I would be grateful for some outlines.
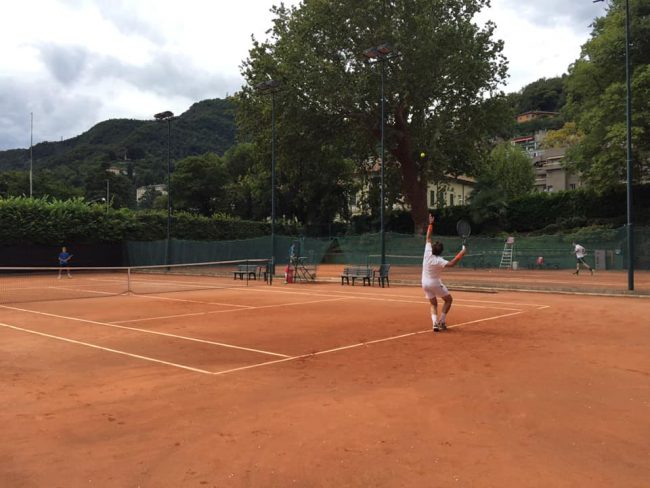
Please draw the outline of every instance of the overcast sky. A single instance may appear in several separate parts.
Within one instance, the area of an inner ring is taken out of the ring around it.
[[[30,113],[34,114],[33,143],[71,138],[87,130],[100,121],[112,118],[146,119],[163,110],[183,113],[195,102],[210,98],[222,98],[237,91],[243,82],[238,69],[251,48],[251,34],[262,41],[271,25],[270,7],[280,0],[19,0],[9,0],[3,4],[0,26],[0,149],[25,148],[30,146]],[[603,3],[593,4],[591,0],[492,0],[492,7],[481,14],[480,20],[491,19],[497,23],[497,36],[505,41],[505,54],[510,63],[510,76],[505,92],[515,91],[540,78],[561,75],[579,55],[580,47],[588,38],[592,19],[604,13]],[[299,0],[284,0],[287,5],[297,5]]]

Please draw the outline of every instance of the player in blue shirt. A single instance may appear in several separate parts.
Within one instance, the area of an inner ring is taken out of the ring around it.
[[[66,247],[62,247],[61,253],[58,255],[59,267],[58,279],[61,279],[62,272],[64,268],[66,269],[68,278],[71,278],[71,274],[69,268],[69,261],[72,257],[72,255],[68,253]]]

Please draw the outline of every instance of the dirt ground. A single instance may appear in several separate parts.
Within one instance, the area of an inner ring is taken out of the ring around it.
[[[5,487],[434,487],[647,487],[650,479],[650,327],[648,298],[558,295],[503,291],[496,293],[457,292],[446,333],[432,333],[427,303],[417,287],[351,287],[333,284],[281,285],[243,289],[0,305],[0,417],[3,441],[0,445],[0,486]]]

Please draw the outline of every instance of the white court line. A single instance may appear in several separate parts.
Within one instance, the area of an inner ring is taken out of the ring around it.
[[[400,339],[426,333],[433,334],[434,332],[430,328],[425,330],[402,334],[374,340],[367,341],[322,351],[295,356],[277,360],[264,362],[231,369],[213,372],[212,375],[221,375],[264,366],[322,355],[357,348],[368,345]],[[449,326],[447,328],[453,328],[470,325],[491,320],[518,315],[526,312],[524,309],[516,312],[469,321]]]
[[[282,359],[274,360],[221,371],[208,371],[134,354],[103,347],[92,344],[43,333],[6,324],[0,323],[3,326],[18,330],[85,346],[149,361],[172,366],[188,370],[217,376],[279,363],[317,356],[384,342],[400,339],[425,333],[434,333],[429,329],[383,338],[349,345],[322,351],[295,356],[289,356],[271,353],[278,356],[283,356]],[[449,326],[450,329],[522,314],[527,310],[520,310],[516,312],[472,320]],[[88,322],[103,325],[111,326],[111,325],[87,320],[61,316],[28,310],[22,310],[27,312]],[[115,326],[116,327],[152,333],[150,331],[127,327]],[[22,309],[0,305],[0,307],[18,310]],[[210,342],[197,339],[191,339],[200,342]],[[157,333],[163,335],[175,336],[169,334]],[[246,349],[234,346],[228,346],[240,349]],[[261,352],[253,349],[247,349],[256,352]],[[543,306],[543,308],[550,308],[550,306]]]
[[[213,305],[228,306],[246,308],[251,308],[251,306],[217,302],[196,300],[185,299],[166,297],[162,297],[154,295],[134,294],[131,296],[142,298],[149,298],[161,300],[177,301],[181,302],[196,303]],[[63,289],[82,292],[112,295],[124,295],[128,292],[117,293],[72,288],[68,287],[49,287],[56,289]],[[98,279],[94,281],[103,281]],[[93,284],[88,285],[93,287]]]
[[[533,276],[529,277],[507,277],[501,281],[494,278],[504,277],[502,276],[492,276],[478,277],[474,276],[470,277],[464,277],[448,275],[446,280],[451,283],[462,279],[464,283],[479,282],[483,282],[487,281],[492,282],[498,282],[501,284],[525,282],[531,282],[549,284],[585,284],[611,286],[622,285],[624,282],[597,281],[593,278],[593,283],[589,283],[586,281],[576,282],[581,278],[576,278],[575,280],[543,279],[537,278]],[[449,286],[459,285],[463,285],[460,283],[454,283]]]
[[[342,295],[348,297],[366,298],[377,301],[390,301],[390,299],[384,299],[383,297],[409,298],[409,301],[404,301],[404,303],[427,303],[426,299],[420,300],[408,295],[390,294],[383,294],[382,297],[371,297],[367,293],[329,290],[325,293],[333,293],[333,295],[292,290],[281,290],[262,287],[229,286],[209,285],[202,282],[172,281],[161,282],[142,280],[135,280],[141,283],[164,283],[170,286],[175,285],[189,286],[196,284],[201,285],[204,290],[218,289],[227,290],[244,290],[250,292],[273,293],[326,297],[338,296]],[[520,306],[531,306],[538,307],[540,304],[506,302],[470,299],[455,299],[456,305],[461,306],[458,302],[469,302],[487,303]],[[514,309],[494,307],[495,309],[506,310],[514,310]],[[105,279],[95,279],[98,281],[116,281]],[[138,295],[136,291],[135,295]]]
[[[363,295],[346,294],[342,296],[338,295],[330,295],[319,293],[291,292],[292,291],[279,291],[276,293],[283,293],[303,295],[309,296],[330,297],[329,299],[279,304],[260,306],[250,306],[244,309],[237,309],[221,310],[201,312],[193,312],[182,314],[178,314],[163,316],[148,317],[139,319],[133,319],[109,322],[114,324],[133,323],[174,318],[188,317],[222,313],[238,312],[242,310],[252,310],[309,304],[320,303],[348,299],[366,299],[375,301],[404,303],[423,304],[427,306],[428,302],[424,300],[404,300],[377,298]],[[455,302],[457,307],[515,311],[521,310],[515,308],[472,305],[461,303],[459,304]],[[477,300],[469,300],[475,302],[482,303]],[[197,301],[197,303],[210,303],[206,302]],[[143,297],[138,295],[132,295],[135,297]],[[498,302],[485,302],[488,303],[500,303]],[[224,304],[225,307],[230,304]]]
[[[459,302],[472,302],[496,304],[519,306],[539,307],[541,305],[538,303],[514,302],[509,302],[493,300],[474,299],[464,298],[454,298],[454,304],[457,304]],[[328,293],[333,293],[350,295],[354,294],[354,296],[365,296],[365,294],[358,292],[355,294],[353,291],[352,293],[343,291],[328,291]],[[409,295],[389,294],[383,294],[382,296],[394,297],[401,298],[410,298],[412,299],[416,298]],[[427,300],[423,297],[419,303],[427,303]],[[469,293],[465,291],[461,290],[458,292],[465,293]],[[379,297],[374,299],[380,299]]]
[[[202,290],[219,289],[238,289],[255,288],[255,285],[246,285],[228,284],[224,282],[223,284],[212,284],[205,281],[178,281],[166,279],[165,281],[140,279],[131,278],[131,284],[143,284],[157,286],[163,288],[167,287],[178,286],[191,289],[185,290],[173,290],[178,292],[199,290],[196,286],[200,286]],[[106,282],[114,283],[113,282],[121,283],[123,281],[105,278],[94,278],[93,281]],[[266,283],[259,280],[249,280],[248,282],[259,283],[261,287]]]
[[[276,353],[267,351],[228,344],[212,341],[162,332],[138,328],[119,325],[110,323],[60,315],[50,313],[18,308],[0,304],[0,308],[30,313],[38,315],[47,316],[61,319],[86,323],[101,326],[117,328],[167,337],[218,346],[228,348],[241,350],[279,357],[290,357],[284,354]]]
[[[217,305],[224,306],[239,307],[245,309],[251,308],[255,308],[254,306],[233,304],[231,303],[226,303],[209,301],[195,300],[183,299],[167,297],[161,297],[156,295],[144,294],[132,294],[131,297],[136,298],[140,298],[144,299],[148,298],[160,300],[165,300],[183,302],[202,304],[211,305]]]
[[[165,316],[150,317],[139,319],[134,319],[110,322],[113,324],[117,324],[139,322],[185,317],[207,315],[223,313],[237,312],[253,310],[291,306],[320,303],[343,300],[347,297],[336,297],[331,299],[318,300],[303,302],[299,302],[278,304],[261,306],[255,307],[256,306],[251,306],[245,309],[237,309],[219,310],[202,312],[198,312]]]
[[[390,299],[386,300],[382,297],[389,297],[406,298],[411,300],[404,300],[405,303],[429,304],[424,295],[421,299],[408,295],[384,294],[380,297],[374,297],[369,295],[369,293],[328,290],[324,293],[318,293],[289,290],[278,290],[253,287],[255,288],[240,288],[243,290],[250,292],[273,293],[326,297],[343,296],[353,298],[366,298],[377,301],[390,301]],[[453,303],[458,305],[458,302],[470,302],[487,303],[509,305],[538,307],[540,304],[526,303],[505,302],[490,300],[483,300],[460,298],[456,298]],[[515,309],[495,307],[495,309],[510,310],[517,310]],[[240,290],[238,287],[236,290]]]
[[[206,374],[215,374],[210,371],[170,362],[146,356],[126,352],[89,343],[54,335],[19,327],[4,323],[0,323],[0,326],[20,331],[66,342],[78,345],[82,345],[87,347],[127,356],[138,359],[158,363],[195,372]]]
[[[73,291],[87,293],[105,295],[117,296],[126,293],[125,291],[119,292],[111,292],[105,291],[91,290],[76,288],[66,287],[50,286],[49,289]]]

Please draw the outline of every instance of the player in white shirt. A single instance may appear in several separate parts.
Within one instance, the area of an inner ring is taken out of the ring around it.
[[[572,244],[574,247],[574,252],[576,256],[576,271],[572,274],[579,275],[580,266],[581,264],[587,268],[593,276],[594,270],[586,263],[585,259],[586,251],[584,247],[574,241]]]
[[[423,259],[422,282],[422,287],[426,297],[430,303],[430,309],[434,332],[446,330],[446,317],[451,307],[453,299],[447,288],[441,281],[441,273],[444,268],[455,266],[461,260],[465,253],[465,245],[462,249],[452,260],[448,261],[441,257],[443,249],[443,244],[438,241],[432,243],[431,236],[435,219],[430,214],[426,238],[425,250]],[[438,304],[437,297],[441,297],[444,302],[440,317],[438,320]]]

